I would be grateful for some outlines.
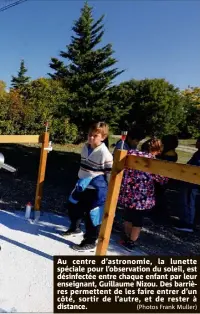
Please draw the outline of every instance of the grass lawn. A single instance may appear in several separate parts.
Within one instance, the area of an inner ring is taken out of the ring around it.
[[[186,140],[179,140],[179,145],[181,145],[195,147],[196,141],[195,139],[188,139]]]
[[[178,163],[186,164],[193,154],[194,153],[179,151],[179,150],[177,151],[178,155]]]
[[[179,139],[179,145],[194,147],[195,147],[196,141],[196,139]],[[111,144],[115,143],[116,141],[120,139],[121,136],[119,135],[111,135],[109,139]],[[148,139],[147,137],[146,139]]]

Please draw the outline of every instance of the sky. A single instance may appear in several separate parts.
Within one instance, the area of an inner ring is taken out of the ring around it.
[[[114,56],[118,61],[117,65],[120,70],[124,68],[125,72],[115,79],[117,84],[125,80],[151,78],[164,78],[181,89],[191,86],[200,86],[200,1],[187,0],[183,1],[167,0],[148,1],[120,0],[100,0],[92,1],[88,0],[89,4],[93,6],[95,19],[105,13],[105,33],[102,44],[112,43],[115,52]],[[80,10],[85,1],[77,0],[28,0],[28,1],[0,13],[1,44],[0,49],[0,80],[4,80],[9,88],[12,75],[17,75],[21,59],[24,59],[28,70],[28,75],[33,79],[46,76],[50,70],[49,65],[51,57],[59,57],[59,50],[65,50],[66,45],[70,44],[71,39],[73,22],[80,16]]]

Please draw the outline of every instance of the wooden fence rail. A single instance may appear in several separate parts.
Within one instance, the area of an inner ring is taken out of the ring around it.
[[[96,255],[106,255],[107,249],[109,244],[112,227],[116,209],[121,184],[123,176],[123,172],[125,168],[133,169],[142,171],[154,174],[158,174],[166,177],[183,181],[198,184],[200,185],[200,167],[170,162],[147,158],[130,155],[127,155],[127,151],[123,150],[116,150],[114,157],[113,167],[112,169],[110,181],[109,183],[107,197],[104,210],[104,215],[99,234],[98,242],[96,251]]]
[[[0,135],[0,143],[32,143],[41,143],[42,139],[41,135]]]

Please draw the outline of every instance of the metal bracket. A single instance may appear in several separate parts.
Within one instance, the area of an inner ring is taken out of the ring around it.
[[[53,150],[52,143],[53,142],[49,141],[49,146],[43,149],[47,151],[48,151],[48,153]]]

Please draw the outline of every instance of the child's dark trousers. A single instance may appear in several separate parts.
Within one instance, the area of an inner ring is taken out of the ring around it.
[[[97,190],[95,189],[87,189],[81,193],[80,194],[79,202],[76,204],[69,202],[67,207],[68,209],[68,215],[71,221],[70,229],[74,230],[74,231],[78,228],[79,228],[81,221],[84,220],[85,226],[85,231],[84,238],[88,244],[94,244],[96,241],[98,237],[99,230],[99,226],[94,226],[90,217],[90,211],[94,208],[94,204],[97,197]]]

